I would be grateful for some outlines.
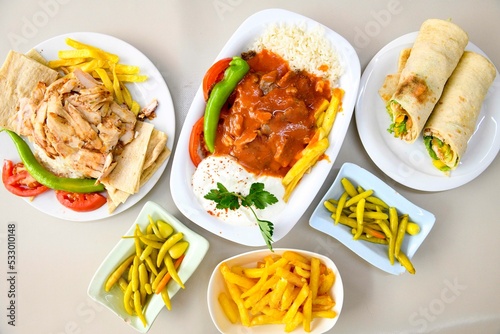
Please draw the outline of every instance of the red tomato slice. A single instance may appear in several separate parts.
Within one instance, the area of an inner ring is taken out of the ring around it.
[[[189,153],[191,160],[196,167],[207,154],[207,150],[204,149],[204,140],[203,135],[204,117],[201,117],[193,126],[189,142]]]
[[[9,160],[5,160],[2,171],[2,180],[4,185],[7,190],[14,194],[18,196],[25,197],[33,197],[38,195],[48,190],[49,188],[43,185],[38,182],[29,174],[25,168],[23,163],[19,163],[15,164]]]
[[[104,196],[99,193],[75,193],[63,191],[56,191],[56,196],[59,202],[66,207],[74,211],[81,212],[86,212],[95,210],[99,208],[105,204],[107,200]]]
[[[206,73],[203,79],[203,86],[202,84],[204,96],[205,101],[208,100],[209,95],[211,90],[215,84],[223,78],[224,73],[232,59],[233,58],[224,58],[219,60],[212,65]]]

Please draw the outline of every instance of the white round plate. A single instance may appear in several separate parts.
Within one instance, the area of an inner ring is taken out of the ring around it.
[[[498,91],[500,84],[500,77],[498,73],[484,101],[477,124],[475,132],[469,141],[467,150],[461,159],[459,166],[447,176],[434,167],[424,145],[422,135],[412,144],[408,144],[392,136],[387,130],[390,124],[390,120],[383,101],[378,94],[378,90],[382,85],[386,75],[396,72],[399,54],[401,50],[412,46],[419,32],[414,32],[402,36],[389,43],[378,52],[370,62],[363,73],[361,80],[355,115],[358,131],[362,142],[370,157],[381,170],[394,180],[410,188],[425,191],[442,191],[458,187],[472,180],[482,173],[496,157],[500,147],[500,138],[497,124],[500,119],[500,95]],[[485,55],[477,46],[470,42],[465,49]]]
[[[65,43],[66,37],[101,48],[120,57],[120,63],[139,66],[142,74],[148,75],[148,81],[141,83],[131,83],[127,85],[134,99],[143,107],[156,98],[158,100],[157,117],[150,122],[158,129],[168,135],[167,147],[172,150],[175,133],[175,114],[170,92],[161,74],[151,61],[142,53],[134,47],[127,43],[114,37],[98,33],[86,32],[77,32],[57,36],[45,41],[34,47],[46,60],[58,59],[58,50],[72,49]],[[146,184],[142,187],[138,193],[131,196],[110,215],[106,204],[95,211],[80,213],[66,208],[58,202],[53,191],[48,191],[38,196],[32,201],[28,199],[26,201],[35,208],[51,216],[71,221],[91,221],[106,218],[124,211],[132,206],[140,200],[149,192],[159,179],[167,164],[168,158]],[[17,162],[21,160],[11,140],[6,133],[0,133],[0,160],[7,159]]]
[[[292,194],[283,212],[278,219],[274,220],[274,233],[273,240],[278,241],[288,233],[296,223],[313,200],[331,169],[341,147],[351,119],[359,85],[360,75],[360,68],[359,59],[353,47],[340,35],[328,28],[323,26],[325,36],[336,50],[344,69],[344,73],[340,79],[340,87],[344,89],[343,110],[337,117],[330,135],[330,145],[326,152],[330,161],[325,160],[318,162],[302,180]],[[205,103],[200,85],[189,110],[178,140],[172,166],[171,188],[173,200],[181,212],[192,221],[209,231],[221,237],[243,245],[256,246],[266,245],[257,226],[243,226],[231,225],[220,220],[207,213],[199,203],[192,189],[191,179],[195,169],[190,159],[188,151],[189,138],[193,125],[204,113]],[[259,12],[249,17],[235,32],[218,55],[217,59],[238,55],[247,50],[269,25],[281,23],[301,25],[305,23],[308,28],[317,27],[319,23],[298,14],[279,9],[272,9]]]

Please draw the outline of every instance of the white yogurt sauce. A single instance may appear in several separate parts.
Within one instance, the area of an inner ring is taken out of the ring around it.
[[[283,211],[285,204],[283,200],[284,188],[281,182],[281,178],[269,176],[257,176],[247,171],[230,156],[209,156],[201,161],[192,177],[192,184],[193,190],[198,200],[206,211],[212,215],[226,222],[234,225],[245,226],[258,225],[250,209],[242,206],[237,210],[226,210],[216,209],[216,204],[214,201],[205,199],[204,196],[217,187],[219,181],[228,191],[240,193],[244,196],[248,195],[250,188],[253,183],[259,182],[264,184],[264,189],[276,196],[278,202],[263,209],[253,208],[259,219],[272,221]]]

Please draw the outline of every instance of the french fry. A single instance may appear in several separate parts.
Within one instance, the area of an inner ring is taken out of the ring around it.
[[[334,318],[338,315],[337,314],[336,312],[332,310],[327,310],[329,311],[313,311],[312,313],[312,317],[315,318]]]
[[[325,114],[325,112],[327,109],[330,103],[325,98],[321,103],[317,110],[315,112],[316,125],[318,128],[322,126]]]
[[[315,164],[328,147],[329,143],[327,138],[323,138],[323,139],[308,145],[304,150],[301,157],[292,167],[283,178],[282,183],[285,187],[285,193],[283,197],[286,202],[290,198],[291,193],[305,173]]]
[[[228,265],[224,263],[220,266],[220,270],[226,281],[237,285],[242,287],[246,289],[250,289],[255,283],[255,281],[239,274],[232,272]]]
[[[273,291],[269,302],[269,306],[274,309],[277,309],[284,293],[287,288],[288,282],[287,280],[282,277],[280,277],[280,279],[276,285]]]
[[[115,70],[118,76],[119,75],[130,75],[137,74],[140,72],[140,68],[138,66],[116,63],[115,66]]]
[[[262,311],[269,303],[271,296],[271,294],[266,292],[266,294],[256,303],[252,306],[253,305],[246,305],[246,301],[248,301],[248,298],[245,302],[245,306],[248,308],[251,308],[250,313],[255,316],[262,312]]]
[[[251,278],[258,278],[268,272],[269,271],[265,268],[243,268],[243,273],[246,277]]]
[[[245,308],[243,300],[241,297],[241,293],[237,285],[229,281],[226,281],[226,285],[229,291],[230,296],[237,306],[240,318],[241,321],[244,326],[250,326],[250,319],[249,317],[247,308]]]
[[[309,265],[310,263],[310,261],[305,257],[301,255],[296,252],[292,251],[286,251],[282,254],[282,258],[289,261],[289,262],[293,262],[295,261],[303,263]]]
[[[253,306],[260,302],[261,302],[264,298],[265,302],[262,302],[262,307],[259,308],[257,313],[260,312],[265,305],[269,304],[269,299],[271,295],[272,294],[268,294],[269,289],[262,289],[253,293],[246,298],[244,302],[244,306],[247,308],[251,308],[254,309]],[[254,310],[257,311],[257,309]]]
[[[60,67],[64,67],[77,65],[86,62],[87,58],[69,58],[67,59],[60,59],[48,61],[48,66],[51,68],[56,69]]]
[[[117,72],[117,77],[120,82],[145,82],[148,78],[149,77],[145,75],[127,74],[118,74]]]
[[[319,295],[321,296],[317,296],[313,301],[312,299],[312,305],[317,305],[326,306],[330,308],[332,308],[335,304],[334,300],[328,295]]]
[[[287,288],[283,294],[282,300],[281,301],[280,310],[284,311],[287,310],[295,299],[300,290],[301,289],[294,287],[296,286],[292,284],[288,284]]]
[[[310,270],[311,269],[307,270],[298,266],[295,266],[294,270],[294,274],[295,273],[300,276],[307,279],[308,278],[310,277]]]
[[[335,88],[333,91],[332,97],[329,105],[325,113],[324,119],[321,127],[324,131],[323,136],[327,137],[331,130],[333,126],[336,116],[338,112],[341,108],[341,102],[344,94],[343,90],[339,88]]]
[[[74,49],[58,51],[58,59],[49,61],[48,66],[54,69],[63,71],[66,74],[70,74],[77,68],[89,73],[95,78],[100,80],[112,94],[117,103],[121,104],[125,103],[130,110],[136,115],[140,112],[141,108],[138,102],[134,100],[125,84],[126,83],[141,83],[148,79],[147,75],[140,74],[140,69],[138,66],[119,63],[119,56],[100,49],[100,48],[67,38],[65,43]]]
[[[267,270],[264,270],[264,271],[258,282],[242,294],[241,298],[246,298],[260,291],[262,287],[267,280],[268,278],[268,274]]]
[[[329,292],[332,287],[335,281],[335,276],[334,272],[330,269],[328,268],[326,273],[321,276],[321,282],[318,288],[318,295],[323,295]]]
[[[318,258],[312,258],[311,261],[311,275],[309,283],[310,290],[312,291],[312,298],[315,299],[317,295],[319,287],[320,266],[320,262]]]
[[[305,283],[306,285],[306,280],[301,277],[302,276],[297,275],[292,272],[288,270],[286,270],[282,267],[281,267],[277,269],[276,274],[277,275],[286,281],[298,287],[302,287]]]
[[[308,284],[305,284],[301,289],[298,294],[297,296],[288,310],[284,318],[283,317],[283,322],[286,324],[292,321],[297,313],[300,307],[308,296],[310,289]]]
[[[329,145],[328,136],[334,124],[337,113],[341,108],[344,91],[339,88],[334,88],[332,94],[331,102],[324,100],[315,112],[316,125],[318,127],[314,136],[304,150],[302,151],[301,156],[283,178],[282,183],[286,189],[283,198],[286,202],[297,185],[307,171],[316,164],[318,160],[325,152]]]
[[[218,297],[218,301],[222,308],[224,312],[224,313],[231,323],[235,324],[239,319],[239,314],[237,306],[235,303],[226,293],[222,292],[223,293],[220,293]]]
[[[263,325],[270,324],[281,324],[282,320],[272,315],[261,314],[252,318],[250,325],[253,326]]]
[[[297,328],[303,321],[304,317],[302,313],[301,312],[297,312],[291,320],[292,321],[286,322],[285,328],[285,332],[291,332]]]
[[[304,331],[309,332],[311,331],[312,311],[312,304],[313,300],[312,295],[312,291],[309,291],[308,295],[304,303],[303,310],[303,317],[304,315],[303,323],[303,327]]]

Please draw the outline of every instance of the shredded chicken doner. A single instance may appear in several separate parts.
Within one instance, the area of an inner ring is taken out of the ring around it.
[[[19,109],[13,120],[15,131],[19,134],[26,136],[32,140],[37,150],[37,153],[51,171],[60,176],[75,177],[101,178],[106,175],[114,168],[113,155],[119,153],[125,145],[133,140],[136,122],[136,116],[125,106],[120,105],[114,101],[111,92],[87,73],[77,69],[72,77],[64,77],[55,81],[48,86],[40,82],[33,91],[30,98],[25,98],[20,101]]]

